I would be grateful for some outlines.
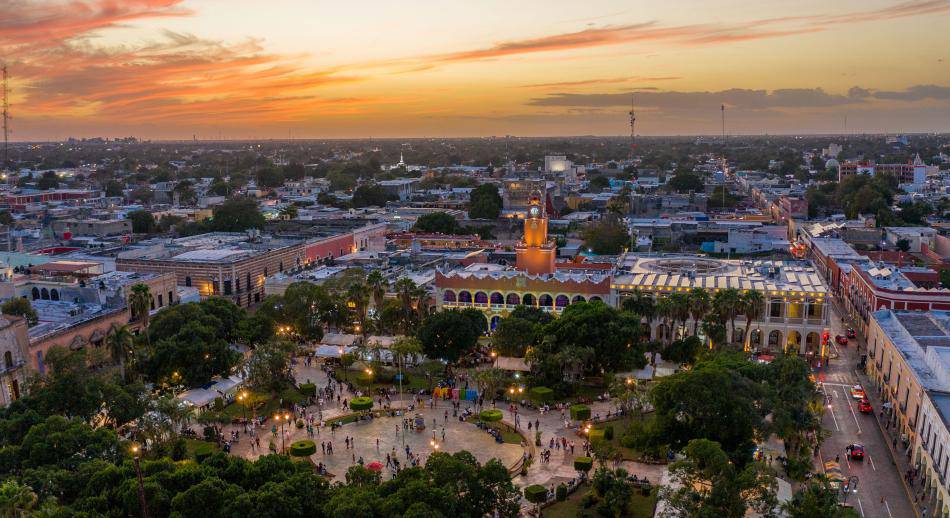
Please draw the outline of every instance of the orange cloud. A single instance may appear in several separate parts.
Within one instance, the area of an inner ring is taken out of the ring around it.
[[[609,78],[605,78],[575,81],[562,82],[544,83],[521,85],[520,88],[556,88],[610,84],[637,82],[665,81],[681,79],[680,77],[672,76],[651,77],[631,76],[632,77]]]

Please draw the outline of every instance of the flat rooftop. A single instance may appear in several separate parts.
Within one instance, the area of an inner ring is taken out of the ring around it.
[[[647,289],[690,288],[719,289],[732,288],[742,290],[754,289],[766,294],[771,291],[794,292],[810,295],[825,295],[827,289],[818,273],[807,262],[789,261],[753,261],[725,260],[693,255],[657,255],[628,253],[621,257],[611,286],[616,289]]]
[[[166,261],[194,263],[232,263],[244,258],[263,254],[275,250],[298,244],[305,240],[301,238],[264,236],[253,238],[244,233],[208,233],[195,236],[170,240],[157,239],[144,242],[131,250],[120,253],[117,259]]]
[[[913,371],[918,380],[925,389],[950,392],[950,322],[950,311],[902,311],[881,310],[871,314],[896,350],[900,352],[906,363]]]

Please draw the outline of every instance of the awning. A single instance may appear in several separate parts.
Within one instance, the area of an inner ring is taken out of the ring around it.
[[[321,345],[315,348],[315,354],[317,357],[330,358],[341,358],[341,349],[343,354],[352,354],[357,348],[352,346],[339,347],[341,346]]]

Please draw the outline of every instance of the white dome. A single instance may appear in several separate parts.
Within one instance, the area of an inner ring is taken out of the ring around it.
[[[839,168],[839,162],[834,158],[830,158],[832,159],[827,160],[825,164],[825,169]]]

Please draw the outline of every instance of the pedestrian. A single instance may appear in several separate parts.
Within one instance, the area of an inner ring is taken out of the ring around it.
[[[326,455],[326,446],[325,442],[321,442],[321,446],[322,454],[325,455]]]

